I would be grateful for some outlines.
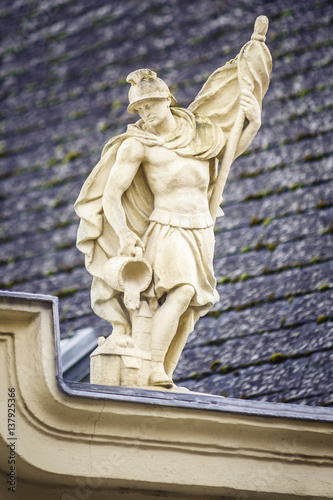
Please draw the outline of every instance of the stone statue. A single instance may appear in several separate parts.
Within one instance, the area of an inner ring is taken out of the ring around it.
[[[271,56],[264,42],[268,24],[268,19],[261,15],[257,20],[251,41],[246,44],[236,58],[212,74],[188,109],[175,108],[176,100],[165,82],[149,69],[138,69],[126,77],[130,86],[128,112],[141,118],[124,133],[111,139],[103,149],[101,159],[85,182],[75,206],[76,212],[81,219],[76,246],[86,255],[86,267],[93,277],[91,293],[93,311],[113,325],[113,333],[106,339],[100,338],[98,347],[91,356],[91,383],[175,389],[172,376],[187,339],[197,320],[208,312],[219,299],[213,267],[215,218],[223,213],[219,207],[223,189],[232,161],[247,149],[261,125],[261,103],[268,87],[271,68]]]

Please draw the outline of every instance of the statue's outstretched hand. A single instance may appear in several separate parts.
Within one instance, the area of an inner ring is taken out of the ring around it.
[[[242,90],[240,98],[240,107],[244,112],[246,117],[250,123],[256,124],[259,128],[261,124],[261,113],[259,103],[251,92],[247,90]]]
[[[119,232],[120,246],[119,255],[123,255],[131,257],[135,257],[141,249],[141,253],[143,251],[144,247],[142,240],[133,232],[127,228]]]

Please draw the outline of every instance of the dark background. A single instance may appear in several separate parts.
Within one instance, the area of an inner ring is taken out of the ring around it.
[[[332,106],[332,29],[333,5],[329,0],[259,1],[242,0],[226,1],[131,1],[127,0],[33,1],[1,2],[0,139],[1,170],[0,227],[1,248],[0,287],[6,290],[57,295],[60,300],[61,333],[64,339],[89,326],[97,336],[110,334],[110,326],[91,312],[89,295],[91,278],[84,268],[83,257],[75,246],[78,220],[72,207],[85,179],[97,161],[103,146],[109,138],[124,131],[127,123],[136,119],[126,111],[128,86],[124,81],[128,73],[140,67],[150,67],[168,83],[180,106],[188,107],[210,73],[233,57],[250,38],[256,17],[264,13],[270,20],[267,44],[273,55],[273,69],[270,88],[263,102],[262,127],[247,153],[234,163],[225,192],[225,217],[217,221],[215,266],[221,300],[213,311],[199,322],[187,345],[176,373],[177,382],[194,390],[240,398],[329,406],[333,404],[332,274],[332,173],[333,169]]]

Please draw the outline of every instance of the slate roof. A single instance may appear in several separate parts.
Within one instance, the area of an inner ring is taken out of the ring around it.
[[[181,106],[188,106],[209,74],[237,54],[243,44],[249,40],[256,15],[265,14],[271,19],[267,41],[274,63],[270,89],[264,101],[262,126],[249,151],[234,163],[225,192],[225,216],[217,222],[215,264],[220,300],[212,312],[199,322],[190,338],[176,372],[177,382],[194,390],[240,398],[313,405],[333,406],[332,249],[333,209],[332,202],[333,152],[332,75],[332,32],[333,4],[328,0],[263,1],[241,0],[142,1],[70,0],[6,0],[1,3],[1,139],[1,213],[0,228],[1,246],[0,287],[7,290],[51,294],[59,296],[62,337],[68,337],[88,327],[94,329],[96,336],[109,333],[109,325],[91,312],[89,299],[90,277],[84,268],[83,257],[75,247],[78,220],[74,213],[73,204],[87,175],[98,160],[102,147],[109,138],[125,130],[125,125],[136,118],[126,114],[127,90],[123,77],[138,67],[150,67],[169,83]]]

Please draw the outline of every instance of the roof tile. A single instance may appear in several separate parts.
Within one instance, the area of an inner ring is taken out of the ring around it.
[[[62,337],[88,326],[94,328],[96,335],[107,335],[111,326],[91,312],[89,294],[91,278],[85,270],[82,255],[74,248],[78,221],[72,207],[84,180],[98,159],[104,143],[111,137],[124,131],[127,123],[136,119],[126,113],[127,90],[123,78],[139,66],[155,69],[170,84],[181,106],[188,106],[210,73],[236,55],[241,45],[248,41],[256,15],[266,14],[270,20],[267,42],[274,57],[271,85],[263,104],[263,124],[248,153],[237,159],[232,168],[224,196],[225,217],[217,219],[215,265],[221,299],[209,315],[199,321],[186,346],[177,371],[179,382],[194,390],[239,397],[304,404],[333,405],[331,294],[333,209],[332,204],[332,35],[333,7],[329,1],[290,0],[236,0],[233,4],[212,0],[185,2],[170,1],[123,2],[55,0],[52,4],[5,0],[0,9],[2,67],[0,75],[2,105],[0,119],[1,194],[0,198],[1,286],[7,289],[59,295]]]

